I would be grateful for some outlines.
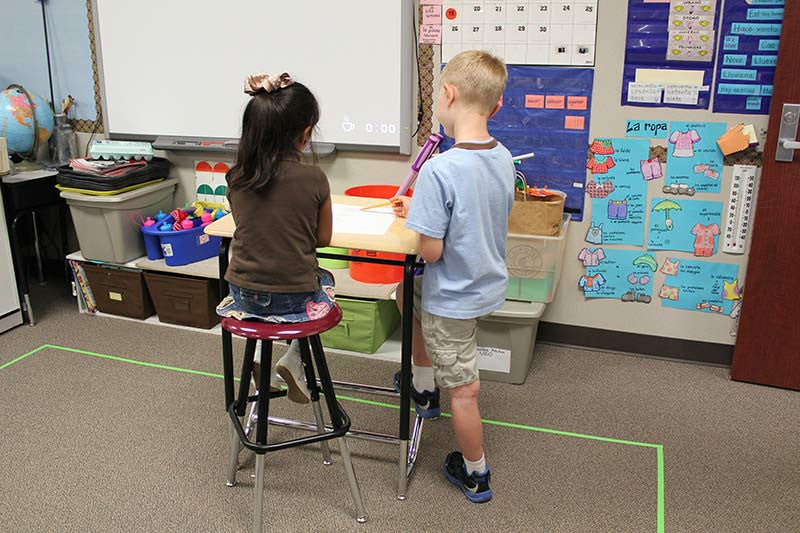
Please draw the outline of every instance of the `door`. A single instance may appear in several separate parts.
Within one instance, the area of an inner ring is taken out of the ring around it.
[[[785,12],[766,143],[764,149],[764,159],[755,214],[740,322],[731,372],[731,379],[800,390],[800,151],[795,151],[792,162],[776,162],[781,118],[800,121],[800,112],[784,118],[784,104],[800,104],[800,84],[797,80],[800,51],[800,32],[793,31],[800,26],[800,1],[786,1]]]

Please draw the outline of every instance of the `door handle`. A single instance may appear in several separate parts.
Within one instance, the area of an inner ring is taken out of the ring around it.
[[[798,121],[800,117],[800,104],[784,104],[782,110],[780,127],[778,137],[778,147],[777,145],[775,160],[779,162],[792,162],[794,155],[794,150],[800,149],[800,142],[797,141]]]
[[[798,141],[793,140],[789,139],[781,139],[781,146],[786,150],[795,150],[800,149],[800,142]]]

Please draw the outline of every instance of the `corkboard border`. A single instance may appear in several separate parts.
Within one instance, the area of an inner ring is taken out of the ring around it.
[[[93,76],[93,84],[96,116],[96,120],[78,119],[70,120],[75,131],[86,133],[104,133],[101,92],[96,50],[92,0],[86,0],[88,34],[89,38],[91,55]]]

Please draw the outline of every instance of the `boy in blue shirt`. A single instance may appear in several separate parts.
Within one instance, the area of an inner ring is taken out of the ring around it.
[[[487,121],[497,112],[507,79],[506,67],[502,61],[485,52],[467,50],[454,57],[442,71],[441,88],[437,96],[436,116],[448,136],[455,138],[456,144],[449,150],[427,162],[421,169],[413,199],[401,196],[402,204],[395,207],[396,215],[407,218],[406,226],[419,234],[418,251],[427,264],[423,275],[415,281],[412,396],[417,412],[424,418],[436,418],[440,414],[438,385],[451,391],[452,422],[460,450],[452,452],[445,458],[444,473],[448,480],[459,487],[469,500],[476,503],[488,501],[492,496],[482,442],[482,425],[477,402],[480,386],[477,364],[476,321],[501,307],[504,303],[507,285],[506,250],[508,219],[514,200],[515,169],[511,153],[488,134]],[[395,386],[399,387],[399,375],[395,375]]]

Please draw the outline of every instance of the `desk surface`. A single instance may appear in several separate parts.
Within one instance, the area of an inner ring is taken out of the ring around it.
[[[51,177],[57,175],[59,171],[53,170],[36,170],[34,171],[18,172],[13,174],[9,174],[2,176],[2,183],[9,185],[13,185],[39,179]]]
[[[404,220],[398,218],[384,235],[368,235],[337,233],[335,226],[330,245],[332,247],[336,247],[395,253],[408,255],[417,253],[417,234],[406,228]],[[228,238],[232,237],[235,227],[232,215],[228,215],[218,220],[206,227],[205,232],[210,235]],[[332,201],[335,204],[366,206],[380,202],[384,199],[365,198],[336,195],[331,195]]]

